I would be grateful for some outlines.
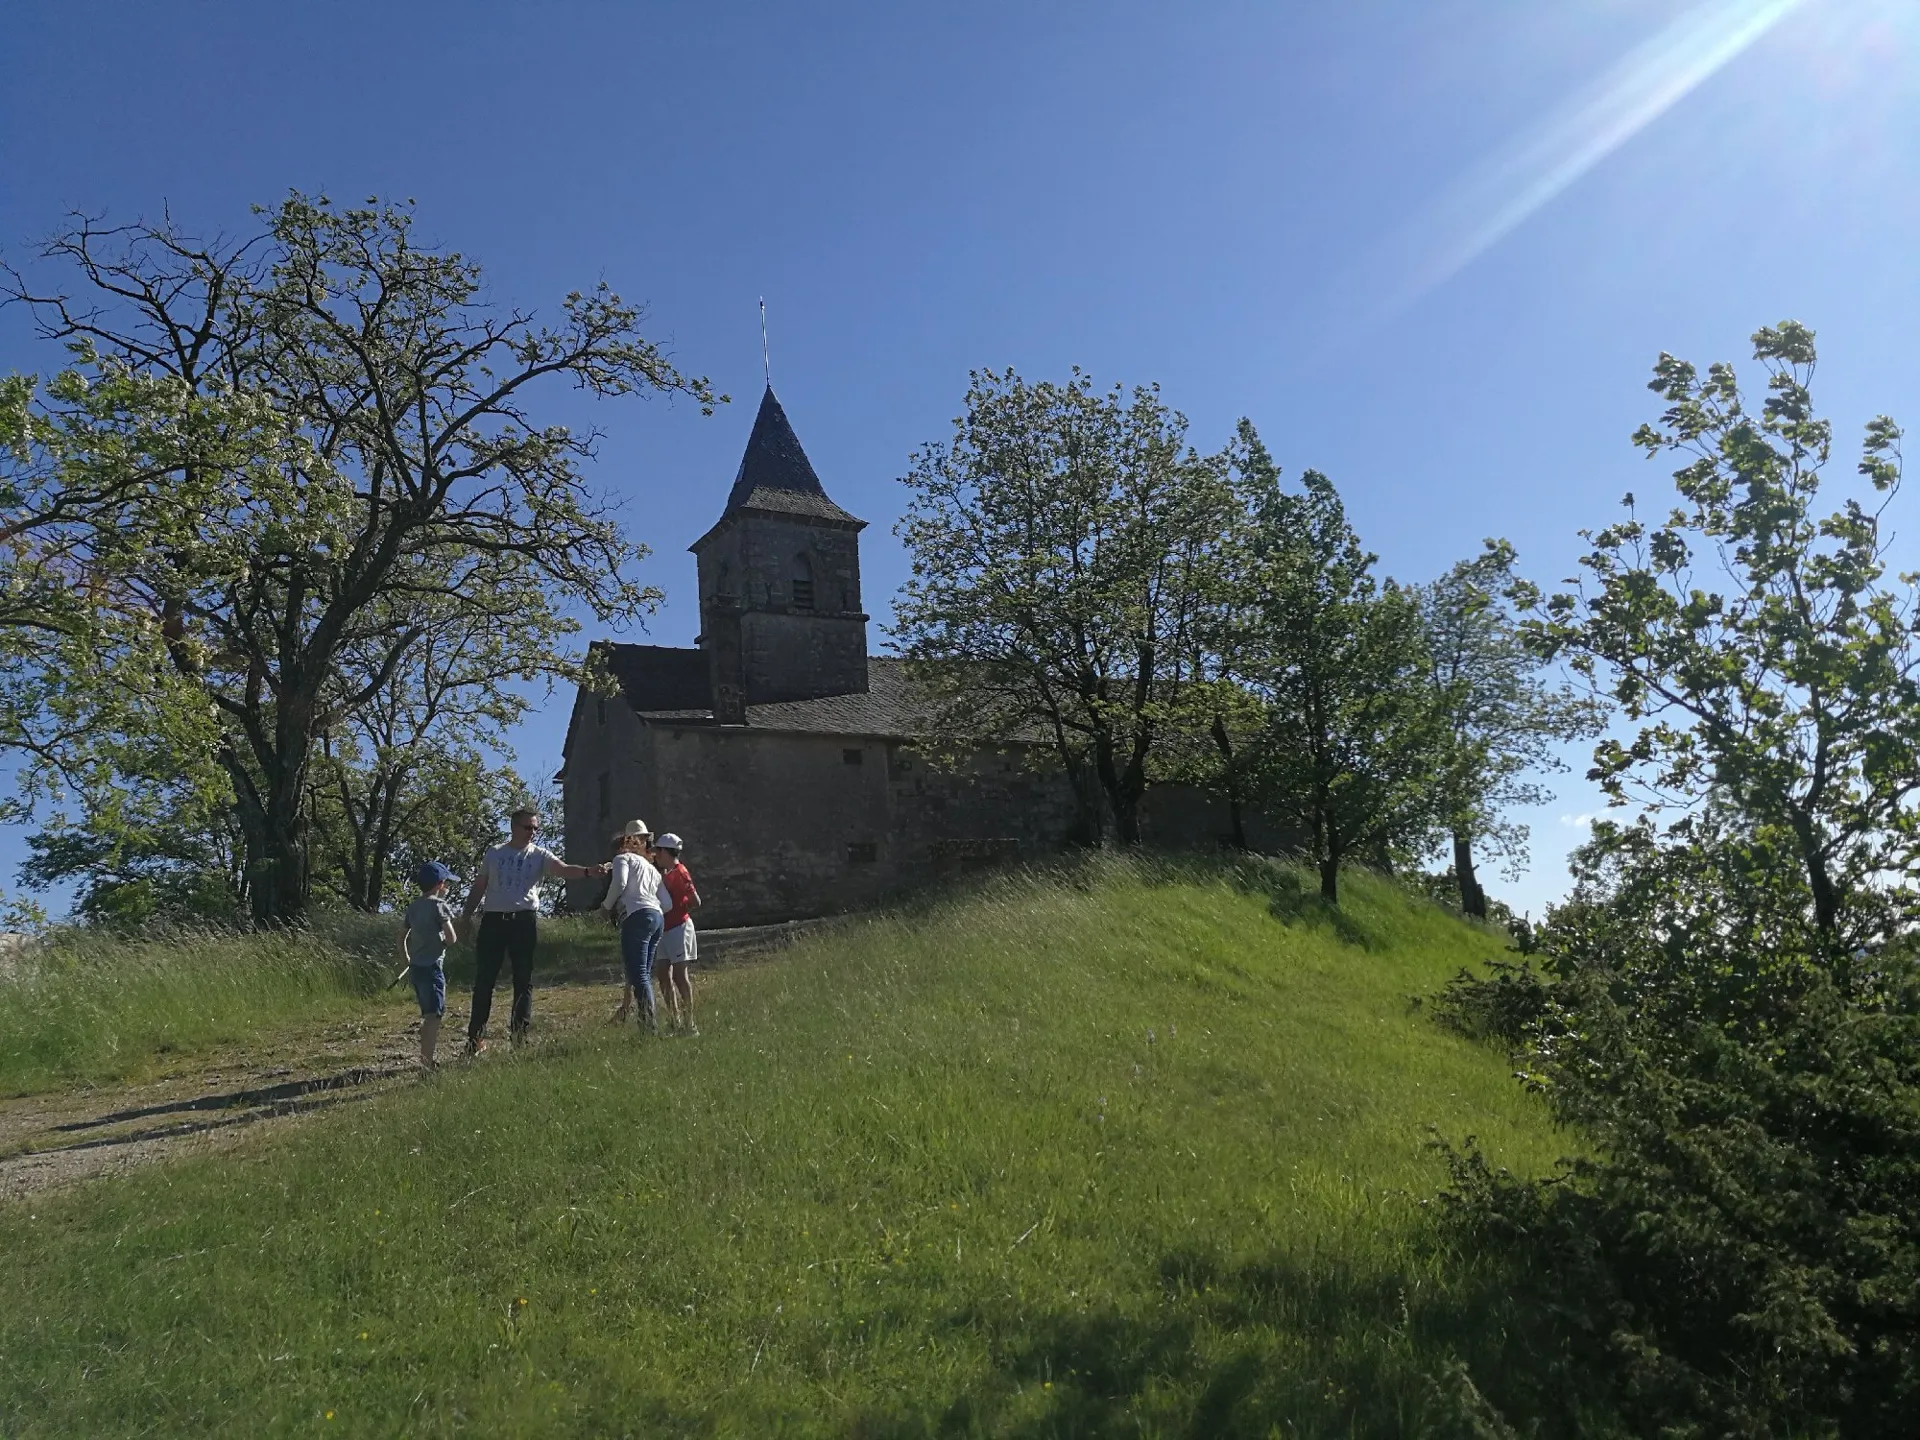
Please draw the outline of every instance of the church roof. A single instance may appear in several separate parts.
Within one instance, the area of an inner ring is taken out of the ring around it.
[[[607,643],[603,647],[608,668],[620,687],[622,696],[636,713],[667,711],[710,711],[712,701],[709,657],[706,652],[696,648]]]
[[[865,692],[803,700],[748,705],[746,728],[787,732],[907,738],[924,730],[915,695],[905,675],[905,662],[895,657],[869,657],[869,689]],[[620,685],[622,696],[644,722],[693,724],[714,723],[708,654],[698,649],[612,643],[605,647],[608,667]]]
[[[769,385],[764,394],[726,506],[726,513],[753,509],[801,515],[853,524],[862,523],[828,498],[778,399]]]

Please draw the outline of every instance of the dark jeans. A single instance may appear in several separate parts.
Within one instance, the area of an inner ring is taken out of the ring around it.
[[[483,1039],[490,1016],[493,993],[504,958],[511,958],[513,991],[510,1031],[517,1038],[530,1027],[532,998],[532,964],[537,938],[537,916],[533,910],[506,912],[483,912],[476,942],[476,969],[469,1026],[469,1040]]]
[[[662,935],[663,915],[656,909],[636,909],[622,921],[620,935],[622,955],[627,982],[633,986],[641,1008],[643,1023],[650,1029],[657,1029],[652,976],[655,954]]]

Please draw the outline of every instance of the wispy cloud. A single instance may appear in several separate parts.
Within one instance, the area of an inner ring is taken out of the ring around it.
[[[1587,829],[1591,827],[1595,818],[1593,814],[1584,812],[1576,814],[1563,814],[1558,817],[1561,825],[1578,829]]]
[[[1632,51],[1584,90],[1494,151],[1364,257],[1349,279],[1351,298],[1366,322],[1381,323],[1463,269],[1774,27],[1805,0],[1703,0]]]

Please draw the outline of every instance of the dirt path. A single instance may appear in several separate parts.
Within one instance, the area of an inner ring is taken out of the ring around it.
[[[184,1062],[178,1071],[147,1081],[0,1099],[0,1201],[116,1172],[176,1154],[227,1145],[261,1125],[365,1100],[402,1084],[418,1083],[418,1016],[387,1010],[286,1039],[270,1050],[236,1049]],[[537,988],[535,1043],[586,1024],[604,1022],[612,986],[582,976]],[[441,1049],[444,1063],[458,1065],[465,1006],[455,1001]]]
[[[110,1174],[176,1155],[229,1145],[270,1125],[347,1104],[359,1103],[420,1078],[417,1056],[418,1017],[401,1010],[387,1009],[284,1038],[271,1048],[245,1047],[183,1061],[177,1070],[151,1080],[0,1099],[0,1202]],[[570,1031],[605,1023],[614,999],[616,972],[609,965],[536,977],[534,1046]],[[712,932],[702,937],[702,962],[740,963],[782,949],[811,924]],[[472,1063],[459,1058],[466,1013],[465,997],[452,995],[440,1050],[443,1066]],[[507,1048],[499,1041],[478,1063],[493,1063]],[[506,996],[496,995],[496,1020],[502,1020]]]

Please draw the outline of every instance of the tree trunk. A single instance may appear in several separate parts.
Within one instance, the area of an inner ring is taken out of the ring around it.
[[[1096,770],[1113,821],[1116,843],[1125,848],[1137,847],[1140,841],[1139,822],[1139,802],[1143,786],[1133,782],[1132,775],[1123,776],[1117,766],[1111,737],[1103,734],[1096,738],[1094,749]]]
[[[1320,891],[1323,899],[1330,904],[1338,904],[1338,879],[1340,862],[1338,858],[1330,854],[1321,860],[1319,865],[1320,877]]]
[[[1472,852],[1472,837],[1463,827],[1456,827],[1453,831],[1454,868],[1459,891],[1462,911],[1466,915],[1483,920],[1487,918],[1487,903],[1485,894],[1476,877]]]
[[[251,895],[253,919],[258,923],[272,925],[294,924],[304,918],[309,902],[307,852],[304,834],[304,820],[298,805],[286,805],[266,813],[262,846],[253,869]]]
[[[1242,805],[1230,736],[1222,717],[1216,713],[1211,729],[1212,738],[1223,759],[1223,782],[1229,813],[1231,840],[1234,847],[1243,852],[1249,849],[1245,832]]]
[[[243,832],[246,838],[250,914],[257,925],[295,924],[304,918],[310,900],[307,846],[307,814],[304,802],[305,764],[290,775],[286,766],[277,766],[259,782],[230,750],[224,761],[234,782]]]

